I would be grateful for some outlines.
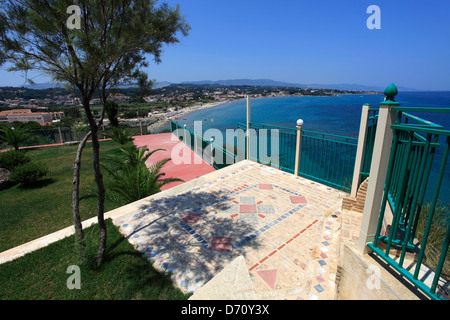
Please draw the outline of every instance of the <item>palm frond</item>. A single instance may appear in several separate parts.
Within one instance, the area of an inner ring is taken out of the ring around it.
[[[163,186],[173,182],[183,182],[183,180],[176,178],[164,178],[165,173],[161,172],[162,168],[172,159],[169,158],[160,160],[147,167],[146,162],[152,155],[159,151],[164,151],[164,149],[149,150],[146,146],[138,150],[135,146],[122,146],[120,149],[122,152],[120,156],[112,156],[107,158],[107,162],[103,166],[105,170],[109,175],[111,179],[107,194],[110,200],[123,205],[133,202],[160,192]]]

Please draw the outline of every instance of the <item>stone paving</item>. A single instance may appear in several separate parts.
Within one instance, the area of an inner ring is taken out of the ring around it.
[[[333,299],[340,238],[342,192],[314,182],[272,168],[248,161],[244,161],[157,195],[135,204],[132,211],[113,220],[130,242],[161,271],[172,273],[173,283],[184,292],[197,292],[238,257],[244,257],[247,272],[252,284],[249,290],[256,299]]]

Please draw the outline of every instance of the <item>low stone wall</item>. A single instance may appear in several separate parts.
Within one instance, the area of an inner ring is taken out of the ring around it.
[[[367,191],[367,189],[369,178],[367,178],[361,185],[358,190],[356,198],[348,197],[344,198],[343,200],[342,209],[344,209],[360,213],[362,213],[364,209],[365,200]]]
[[[347,245],[343,245],[341,249],[341,256],[337,278],[336,300],[400,300],[401,298],[392,290],[390,286],[386,284],[377,272],[375,268],[371,269],[370,266],[354,253]]]

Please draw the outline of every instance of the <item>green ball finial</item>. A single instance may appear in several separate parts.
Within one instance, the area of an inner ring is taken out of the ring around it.
[[[398,90],[396,86],[392,83],[386,88],[384,93],[386,97],[385,100],[391,101],[395,101],[394,99],[397,94],[398,94]]]

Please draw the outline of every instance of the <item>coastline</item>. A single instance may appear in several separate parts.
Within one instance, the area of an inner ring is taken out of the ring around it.
[[[218,102],[214,102],[185,108],[184,109],[166,114],[164,118],[154,123],[148,127],[149,132],[154,133],[158,133],[162,130],[167,126],[168,126],[171,120],[175,120],[193,112],[202,110],[216,107],[224,104],[231,103],[242,100],[246,100],[246,98],[239,99],[229,99]],[[290,96],[267,96],[268,97],[260,97],[254,98],[254,100],[261,99],[272,99],[288,97]],[[344,95],[356,95],[349,92],[349,94],[339,94],[331,96],[327,95],[317,95],[312,97],[336,97]],[[366,94],[375,95],[381,93],[371,92],[365,93]],[[311,97],[305,94],[301,96],[291,96],[292,97]]]
[[[175,120],[193,112],[202,110],[216,107],[225,104],[237,101],[239,100],[224,100],[224,101],[208,103],[203,105],[199,105],[191,107],[185,108],[181,110],[173,112],[168,115],[166,115],[164,119],[158,121],[152,125],[148,126],[148,130],[152,133],[157,133],[169,124],[171,120]]]

